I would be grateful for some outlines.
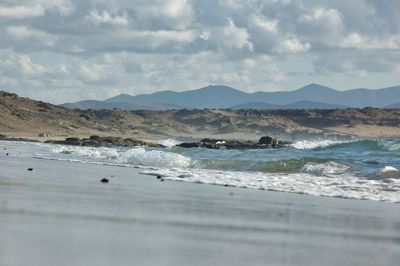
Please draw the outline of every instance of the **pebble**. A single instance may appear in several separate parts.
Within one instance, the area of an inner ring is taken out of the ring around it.
[[[163,176],[159,175],[158,174],[157,179],[162,179],[162,177]]]
[[[100,180],[102,181],[100,182],[104,183],[108,183],[110,181],[106,178],[104,178]]]
[[[29,171],[33,172],[35,170],[32,168],[28,168],[27,171]]]

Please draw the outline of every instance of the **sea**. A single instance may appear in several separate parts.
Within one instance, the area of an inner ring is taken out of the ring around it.
[[[201,148],[183,148],[175,146],[180,142],[173,139],[160,140],[167,148],[84,147],[49,144],[30,142],[0,141],[0,147],[5,147],[10,156],[18,157],[22,159],[28,157],[50,160],[69,161],[81,164],[101,164],[122,167],[139,168],[141,173],[150,177],[158,176],[166,181],[183,182],[241,188],[306,194],[318,196],[393,202],[400,202],[400,138],[388,138],[384,139],[357,139],[344,141],[332,139],[313,139],[296,141],[288,147],[277,149],[237,150],[212,150]]]

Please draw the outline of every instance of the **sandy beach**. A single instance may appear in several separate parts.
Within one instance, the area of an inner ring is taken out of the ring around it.
[[[331,198],[284,193],[167,181],[162,182],[154,177],[141,175],[140,169],[12,157],[0,156],[0,265],[397,265],[400,258],[400,204]],[[104,177],[111,181],[106,184],[99,182]],[[32,166],[33,172],[27,171]]]

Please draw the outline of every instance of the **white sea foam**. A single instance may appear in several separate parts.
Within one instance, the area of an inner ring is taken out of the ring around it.
[[[70,154],[75,155],[84,156],[96,159],[117,159],[119,155],[118,151],[117,150],[113,148],[99,147],[90,147],[70,146],[58,145],[51,148],[54,153],[66,154]]]
[[[160,143],[160,144],[169,148],[170,148],[177,145],[181,143],[181,142],[174,139],[165,139],[158,142]]]
[[[400,202],[400,184],[399,180],[393,180],[393,182],[387,182],[376,180],[361,179],[358,177],[348,174],[340,174],[330,175],[329,177],[309,174],[307,173],[283,174],[252,172],[242,172],[222,171],[198,169],[160,169],[156,170],[143,170],[141,173],[149,175],[162,175],[166,180],[181,181],[195,183],[199,183],[248,188],[297,193],[319,196],[324,196],[359,199],[366,199],[382,201]]]
[[[385,166],[381,171],[381,173],[394,172],[398,172],[398,169],[395,168],[391,166]]]
[[[327,147],[332,145],[344,143],[348,143],[350,141],[343,141],[324,139],[326,140],[318,139],[316,140],[304,140],[298,141],[292,144],[291,146],[297,149],[304,149],[302,150],[309,149],[313,149],[323,147]]]
[[[376,176],[378,178],[376,179],[386,180],[386,182],[392,182],[395,180],[399,180],[400,182],[400,174],[399,170],[394,167],[390,166],[386,166],[378,172]]]
[[[400,173],[395,167],[388,166],[376,171],[375,175],[367,175],[363,177],[359,174],[352,174],[348,165],[338,163],[331,161],[324,163],[307,163],[299,173],[281,174],[277,173],[222,171],[207,169],[195,169],[196,162],[185,156],[164,150],[159,150],[139,148],[128,149],[120,148],[101,148],[66,146],[59,145],[6,142],[7,149],[15,156],[28,157],[37,156],[54,160],[66,160],[79,162],[134,167],[140,167],[144,174],[161,175],[167,180],[176,180],[188,182],[222,185],[298,193],[323,196],[364,199],[400,202]]]
[[[341,164],[333,161],[329,161],[321,164],[317,163],[313,163],[311,162],[306,164],[301,170],[301,172],[306,173],[317,175],[323,175],[342,174],[346,172],[350,167],[344,164]]]
[[[115,148],[93,147],[67,146],[58,145],[52,148],[53,153],[66,154],[79,157],[82,156],[90,159],[112,161],[121,164],[127,164],[137,166],[168,167],[189,167],[191,163],[191,159],[182,155],[176,153],[156,150],[146,150],[143,148],[132,148],[127,150],[123,150]]]
[[[120,155],[117,160],[117,162],[127,164],[141,165],[163,167],[189,167],[191,163],[191,159],[182,155],[175,153],[171,152],[167,152],[155,150],[147,151],[143,148],[134,148],[128,150]]]

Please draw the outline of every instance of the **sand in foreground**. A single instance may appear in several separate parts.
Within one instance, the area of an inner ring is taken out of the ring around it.
[[[175,182],[161,182],[154,177],[141,175],[137,169],[32,159],[13,158],[0,156],[0,265],[204,265],[398,265],[400,258],[400,204],[316,197],[311,196]],[[110,178],[109,184],[99,183],[102,177]],[[30,167],[35,168],[34,172],[26,171]]]

